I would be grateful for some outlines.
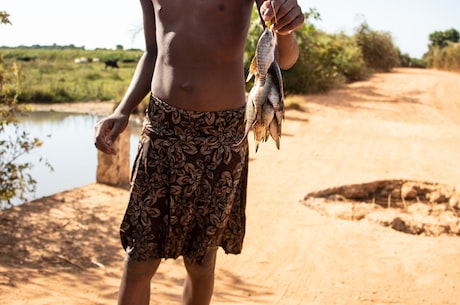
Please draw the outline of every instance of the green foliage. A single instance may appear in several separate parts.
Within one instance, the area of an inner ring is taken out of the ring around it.
[[[437,31],[428,35],[431,42],[429,46],[429,51],[425,54],[423,59],[426,61],[428,66],[432,68],[453,71],[460,71],[460,34],[457,30],[453,28],[445,31]]]
[[[286,89],[287,94],[307,94],[325,92],[340,87],[345,83],[365,79],[368,75],[361,51],[353,38],[342,33],[336,34],[329,34],[318,30],[313,26],[307,22],[305,26],[296,32],[296,36],[300,51],[299,59],[292,69],[283,72]]]
[[[15,64],[20,66],[23,76],[20,80],[22,85],[22,90],[18,97],[19,103],[33,102],[38,103],[48,103],[99,100],[120,100],[128,86],[135,68],[136,63],[142,54],[141,50],[108,50],[104,49],[86,50],[79,48],[64,48],[58,47],[54,48],[44,47],[26,48],[2,48],[6,66],[10,67]],[[106,68],[104,62],[108,60],[118,60],[119,69]]]
[[[422,59],[412,58],[406,53],[401,53],[401,52],[398,48],[398,53],[399,57],[400,67],[420,68],[425,68],[427,67],[427,63]]]
[[[27,200],[27,195],[34,192],[36,187],[36,180],[31,176],[29,171],[33,166],[33,162],[24,162],[20,161],[20,157],[29,153],[43,144],[38,138],[31,138],[29,134],[25,131],[21,130],[17,122],[8,124],[12,125],[12,135],[6,136],[4,127],[3,125],[0,131],[0,165],[1,169],[0,182],[0,209],[10,206],[13,200],[18,200],[23,201]],[[39,162],[44,162],[51,170],[52,168],[44,159],[39,158]]]
[[[372,72],[387,72],[400,63],[400,53],[394,46],[391,36],[387,33],[370,30],[367,24],[363,24],[354,36],[348,36],[343,33],[329,34],[315,28],[313,21],[320,19],[320,14],[314,9],[310,9],[305,15],[305,24],[295,32],[300,51],[299,58],[296,64],[291,69],[282,72],[286,94],[308,94],[324,92],[340,87],[346,83],[362,80],[368,78]],[[247,71],[251,60],[254,55],[258,39],[262,31],[262,26],[259,20],[258,11],[254,9],[245,52],[245,71]],[[404,62],[409,66],[413,64],[414,60],[408,59]]]
[[[435,47],[442,48],[447,47],[449,43],[455,43],[460,42],[460,34],[456,29],[452,28],[445,31],[436,31],[430,34],[429,37],[430,42],[430,47]]]
[[[25,194],[34,191],[36,182],[27,172],[33,165],[29,163],[22,163],[18,162],[18,158],[22,155],[41,145],[41,142],[37,139],[29,139],[28,134],[20,129],[16,120],[16,116],[24,110],[16,104],[17,92],[17,88],[19,73],[18,69],[14,67],[10,70],[5,70],[0,60],[0,208],[4,208],[10,204],[12,199],[25,199]],[[13,131],[12,135],[7,135],[7,126],[11,126]]]
[[[17,116],[27,110],[17,104],[18,95],[20,94],[19,85],[21,74],[17,64],[12,64],[9,68],[5,69],[2,58],[0,53],[0,209],[9,206],[14,199],[25,200],[28,193],[35,192],[36,182],[29,172],[33,165],[31,162],[21,162],[20,157],[31,152],[36,148],[43,144],[38,138],[31,139],[28,133],[20,129],[17,120]],[[0,12],[0,23],[9,23],[6,12]],[[50,168],[50,164],[46,163]]]
[[[314,29],[305,27],[297,35],[298,42],[300,50],[299,58],[294,67],[289,70],[284,72],[284,80],[286,93],[293,94],[303,94],[325,92],[338,87],[345,81],[344,77],[339,73],[338,68],[334,63],[334,59],[337,54],[336,46],[332,45],[331,37],[327,34]]]
[[[332,60],[337,68],[338,72],[344,76],[348,82],[360,81],[368,77],[368,71],[365,63],[363,58],[362,49],[358,46],[353,38],[349,37],[342,33],[343,34],[331,35],[332,42],[331,45],[335,44],[336,52]]]
[[[368,68],[380,72],[389,72],[393,68],[399,65],[399,57],[398,52],[393,43],[392,37],[389,33],[371,30],[367,23],[363,23],[358,27],[355,36],[358,46],[362,49],[363,58]]]
[[[412,58],[412,63],[411,67],[414,68],[427,68],[427,63],[424,59]]]

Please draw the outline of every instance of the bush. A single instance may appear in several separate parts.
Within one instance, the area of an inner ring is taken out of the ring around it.
[[[429,67],[442,70],[453,71],[460,72],[460,43],[456,43],[448,42],[445,47],[431,47],[429,53],[424,57],[427,62]]]
[[[342,33],[338,34],[328,34],[311,27],[306,26],[297,32],[297,37],[300,50],[300,55],[298,61],[293,68],[284,72],[287,93],[306,94],[325,92],[340,87],[345,83],[362,80],[367,78],[368,74],[366,66],[362,56],[361,50],[356,43],[354,39]]]
[[[337,53],[330,36],[323,32],[310,28],[304,28],[297,33],[297,37],[300,50],[299,58],[294,67],[284,73],[285,89],[287,94],[309,94],[313,93],[326,92],[332,89],[340,87],[345,81],[345,77],[339,73],[339,70],[333,60]]]
[[[371,30],[367,24],[363,23],[358,28],[355,34],[355,38],[362,51],[363,57],[367,67],[377,72],[389,72],[393,68],[400,65],[398,52],[393,43],[392,37],[389,33]]]
[[[345,83],[362,80],[369,76],[369,71],[363,58],[362,50],[356,41],[354,37],[350,37],[342,33],[336,34],[328,34],[315,28],[309,19],[320,19],[319,13],[312,9],[305,16],[306,22],[302,27],[296,31],[296,37],[299,47],[300,52],[298,62],[290,69],[283,72],[283,77],[286,94],[308,94],[324,92],[340,87]],[[254,55],[258,39],[262,31],[261,25],[257,11],[254,9],[245,52],[245,71],[247,71],[251,60]]]
[[[18,157],[27,154],[43,144],[38,138],[31,139],[28,133],[20,129],[16,116],[25,111],[25,108],[17,105],[17,98],[20,92],[19,86],[21,75],[18,66],[14,64],[7,69],[4,68],[3,59],[0,53],[0,171],[0,209],[10,206],[14,199],[25,200],[28,194],[35,191],[36,182],[28,172],[34,164],[27,162],[21,162]],[[6,12],[0,12],[0,23],[9,23]],[[51,169],[50,165],[46,163],[49,167]]]

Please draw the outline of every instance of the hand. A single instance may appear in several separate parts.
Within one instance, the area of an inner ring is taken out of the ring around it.
[[[128,123],[129,116],[114,113],[106,118],[101,120],[95,124],[95,141],[94,143],[97,149],[107,154],[116,155],[117,151],[112,145],[121,132],[125,129]]]
[[[291,33],[295,30],[302,26],[304,22],[304,16],[302,10],[298,4],[296,0],[268,0],[263,2],[260,8],[261,15],[265,22],[271,22],[272,26],[271,25],[272,30],[279,34],[283,35],[287,35]]]

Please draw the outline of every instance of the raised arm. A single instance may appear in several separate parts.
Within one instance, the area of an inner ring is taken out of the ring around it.
[[[304,21],[304,16],[301,9],[296,0],[256,0],[257,6],[263,19],[266,23],[270,21],[275,34],[278,52],[278,63],[282,69],[288,69],[294,65],[298,58],[299,54],[299,49],[293,33],[297,29],[303,25]]]

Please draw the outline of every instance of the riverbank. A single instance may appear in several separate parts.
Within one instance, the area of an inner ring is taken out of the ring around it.
[[[65,112],[80,113],[98,115],[104,116],[109,114],[113,111],[117,104],[113,101],[97,101],[95,102],[90,102],[68,103],[54,103],[50,104],[42,103],[25,104],[35,111],[42,111]]]
[[[306,194],[334,187],[362,184],[379,180],[407,179],[413,181],[437,182],[454,187],[460,185],[460,99],[460,74],[428,70],[398,69],[394,73],[374,75],[369,81],[356,83],[325,95],[306,96],[301,111],[287,110],[281,142],[281,150],[277,150],[273,141],[261,144],[257,154],[250,134],[251,147],[247,215],[247,229],[243,253],[237,256],[218,253],[215,293],[212,304],[272,304],[295,305],[303,304],[390,305],[457,305],[460,279],[460,237],[444,235],[436,237],[407,234],[370,222],[345,220],[322,215],[302,203]],[[126,191],[94,183],[51,196],[0,213],[0,292],[4,304],[35,305],[59,303],[72,305],[115,304],[124,256],[118,237],[118,225],[122,217],[128,196]],[[152,302],[168,305],[179,304],[184,275],[182,259],[165,261],[152,281]]]

